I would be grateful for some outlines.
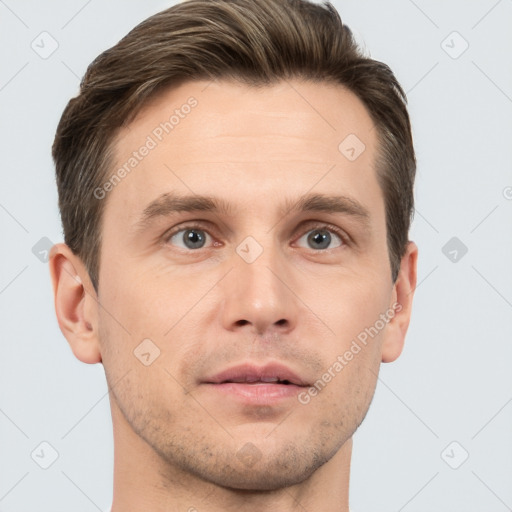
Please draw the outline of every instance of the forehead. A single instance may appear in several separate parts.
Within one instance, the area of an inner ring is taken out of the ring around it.
[[[324,82],[308,82],[293,80],[257,88],[228,81],[204,81],[188,82],[162,92],[143,108],[135,120],[120,132],[114,144],[115,164],[109,176],[122,175],[109,190],[107,210],[124,206],[126,217],[133,220],[152,199],[168,191],[192,194],[221,194],[231,203],[250,208],[247,198],[266,197],[267,201],[279,200],[286,191],[290,197],[303,194],[314,188],[315,192],[337,192],[363,196],[363,201],[380,203],[381,199],[374,168],[377,140],[373,122],[361,101],[352,93],[341,86]],[[257,211],[262,205],[254,203],[253,208]]]

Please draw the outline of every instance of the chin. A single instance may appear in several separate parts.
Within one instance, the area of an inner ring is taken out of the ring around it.
[[[314,473],[314,468],[307,471],[295,469],[294,473],[283,473],[282,470],[273,472],[266,469],[260,470],[249,469],[234,472],[228,475],[210,475],[209,481],[219,486],[233,491],[248,492],[269,492],[278,490],[296,485],[306,480]]]
[[[270,492],[299,484],[307,479],[321,466],[327,461],[328,457],[319,457],[317,453],[309,453],[299,450],[296,446],[281,449],[279,453],[266,454],[257,451],[252,443],[248,443],[237,454],[235,464],[226,457],[220,456],[216,457],[218,462],[214,466],[190,467],[187,469],[202,479],[221,487],[235,491],[246,492]],[[239,457],[244,448],[246,453]]]

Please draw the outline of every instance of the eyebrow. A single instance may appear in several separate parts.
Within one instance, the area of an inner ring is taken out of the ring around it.
[[[233,209],[230,203],[221,198],[205,195],[195,195],[185,196],[172,193],[164,193],[148,204],[144,209],[139,219],[134,226],[136,232],[143,231],[149,227],[153,221],[160,217],[166,217],[174,213],[185,212],[209,212],[227,215],[232,214]],[[368,227],[370,215],[368,210],[358,201],[348,196],[342,195],[330,195],[309,193],[296,200],[286,199],[280,208],[279,212],[283,217],[291,213],[300,212],[310,212],[341,213],[357,219],[363,223],[364,227]]]
[[[310,194],[303,196],[297,201],[285,200],[284,210],[280,213],[285,214],[291,212],[306,212],[313,211],[329,213],[341,213],[358,218],[366,222],[369,220],[370,215],[368,210],[358,201],[348,196],[340,195]]]

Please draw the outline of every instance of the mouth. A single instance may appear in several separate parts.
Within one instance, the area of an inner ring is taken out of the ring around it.
[[[229,368],[204,380],[202,384],[218,392],[226,394],[241,401],[246,404],[267,405],[286,398],[295,397],[304,388],[310,384],[288,367],[278,363],[274,363],[259,367],[251,364],[244,364]]]
[[[254,365],[249,364],[239,365],[225,370],[209,378],[205,379],[204,383],[213,384],[223,384],[227,383],[261,385],[266,384],[305,387],[311,385],[289,368],[281,364],[274,363],[259,367]]]

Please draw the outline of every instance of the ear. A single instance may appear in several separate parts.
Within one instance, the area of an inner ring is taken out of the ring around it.
[[[74,254],[66,244],[62,243],[53,246],[50,252],[49,263],[54,295],[54,304],[59,327],[67,340],[74,354],[80,361],[91,364],[101,362],[101,355],[99,347],[98,326],[98,303],[97,296],[87,271],[80,258]]]
[[[415,243],[410,241],[407,246],[406,251],[401,261],[399,274],[393,288],[392,299],[389,311],[394,310],[393,316],[389,315],[390,319],[386,327],[382,349],[382,362],[391,362],[397,359],[401,353],[403,348],[406,334],[409,325],[411,314],[413,297],[416,286],[417,278],[417,265],[418,249]]]

